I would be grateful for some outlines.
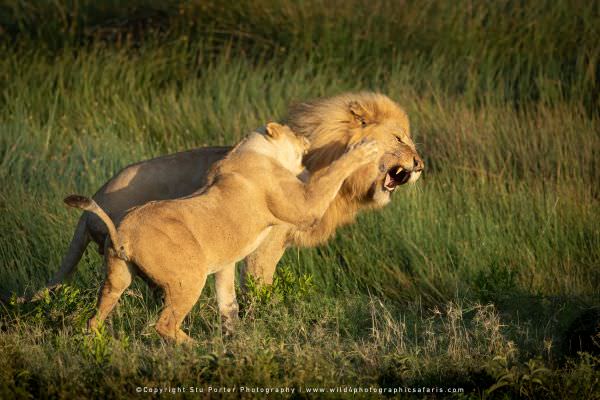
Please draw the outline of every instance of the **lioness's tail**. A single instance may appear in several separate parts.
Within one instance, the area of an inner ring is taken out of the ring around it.
[[[122,249],[120,245],[119,237],[115,226],[113,222],[105,212],[93,199],[79,195],[71,195],[63,199],[65,203],[70,206],[94,213],[104,222],[107,227],[110,239],[112,243],[112,247],[117,250],[117,253],[122,253]],[[120,256],[124,256],[124,254],[120,254]]]

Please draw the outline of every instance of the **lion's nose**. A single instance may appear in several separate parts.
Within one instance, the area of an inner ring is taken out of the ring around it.
[[[418,172],[423,170],[424,168],[424,162],[418,157],[414,157],[413,162],[413,171]]]

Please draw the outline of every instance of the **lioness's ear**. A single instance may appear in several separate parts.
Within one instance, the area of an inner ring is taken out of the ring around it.
[[[271,137],[274,138],[278,138],[281,134],[282,125],[279,124],[275,122],[271,122],[266,125],[266,134]]]
[[[363,126],[367,125],[369,123],[368,112],[363,105],[356,101],[351,101],[348,106],[350,112],[355,120]]]

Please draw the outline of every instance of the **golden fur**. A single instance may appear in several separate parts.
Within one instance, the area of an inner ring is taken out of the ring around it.
[[[327,240],[339,226],[352,222],[360,210],[379,208],[387,204],[396,186],[406,183],[413,183],[419,178],[424,165],[411,138],[409,121],[403,109],[385,95],[368,92],[346,94],[304,103],[291,107],[286,123],[296,132],[311,139],[311,147],[304,159],[305,166],[313,176],[317,177],[352,144],[365,139],[371,139],[378,143],[380,151],[378,160],[359,169],[345,181],[338,195],[319,222],[309,229],[275,229],[258,249],[246,259],[247,273],[261,279],[266,283],[271,283],[276,266],[286,247],[291,246],[303,247],[317,245]]]
[[[394,102],[385,95],[368,92],[341,95],[298,104],[290,109],[287,121],[294,131],[311,139],[312,146],[304,161],[308,170],[317,175],[344,152],[348,145],[364,138],[370,137],[377,141],[382,153],[378,161],[357,171],[344,184],[341,191],[320,222],[311,229],[302,231],[276,227],[262,245],[246,260],[247,272],[270,284],[277,263],[287,246],[312,246],[327,240],[338,226],[351,222],[360,210],[380,207],[389,202],[391,192],[385,189],[386,176],[399,176],[394,168],[402,167],[400,183],[414,182],[419,178],[423,163],[411,139],[409,122],[406,113]],[[118,222],[129,208],[151,201],[175,198],[191,194],[206,183],[207,172],[212,164],[225,156],[229,148],[201,148],[137,163],[125,168],[103,186],[93,197],[114,222]],[[86,247],[92,240],[97,242],[100,252],[107,234],[106,225],[95,215],[85,211],[80,219],[68,251],[63,260],[59,271],[51,281],[51,285],[56,285],[72,275]]]
[[[294,235],[294,246],[310,246],[324,242],[334,233],[336,228],[353,220],[359,209],[381,207],[389,202],[391,192],[380,190],[384,175],[394,166],[400,166],[411,173],[410,183],[415,182],[419,177],[423,164],[410,135],[410,127],[407,115],[398,105],[386,96],[375,93],[365,92],[356,94],[352,93],[301,104],[291,108],[287,122],[297,133],[307,136],[311,141],[311,148],[304,160],[306,168],[313,174],[317,173],[342,154],[347,147],[366,138],[377,141],[384,152],[378,163],[374,163],[362,168],[345,181],[339,195],[329,208],[320,224],[308,232],[299,232]]]
[[[197,193],[180,199],[151,202],[130,211],[116,228],[113,222],[93,200],[79,196],[71,196],[66,199],[67,204],[93,212],[107,225],[111,246],[107,256],[107,275],[98,302],[98,311],[88,324],[91,330],[105,319],[131,281],[135,270],[163,289],[165,294],[165,305],[155,328],[163,337],[181,342],[192,340],[180,328],[181,323],[198,299],[208,275],[215,272],[218,302],[226,330],[230,330],[238,312],[234,286],[235,264],[257,248],[274,227],[305,229],[320,219],[337,193],[343,181],[358,168],[378,158],[377,145],[372,141],[361,141],[331,164],[325,172],[305,183],[297,177],[303,172],[302,158],[308,147],[307,138],[295,136],[289,128],[275,123],[267,124],[265,135],[255,132],[233,149],[225,159],[217,163],[211,172],[207,186]]]

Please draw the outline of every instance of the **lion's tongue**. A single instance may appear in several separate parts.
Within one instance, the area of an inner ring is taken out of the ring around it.
[[[397,183],[394,179],[390,174],[386,174],[384,182],[384,187],[388,189],[389,190],[394,190],[397,184]]]

